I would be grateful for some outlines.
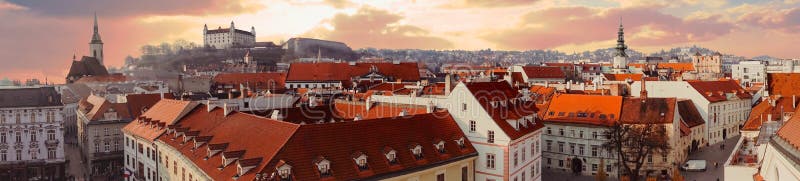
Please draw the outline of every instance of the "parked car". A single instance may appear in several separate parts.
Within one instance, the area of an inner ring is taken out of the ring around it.
[[[706,171],[707,161],[705,160],[689,160],[680,168],[686,171]]]

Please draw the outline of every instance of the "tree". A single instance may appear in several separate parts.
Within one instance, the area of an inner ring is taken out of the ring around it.
[[[601,158],[599,165],[598,171],[597,172],[595,178],[596,181],[606,181],[607,179],[604,162],[604,159]]]
[[[605,133],[609,140],[602,147],[617,153],[620,168],[623,174],[628,175],[631,181],[637,181],[641,179],[640,175],[641,169],[647,157],[658,154],[667,154],[670,148],[667,139],[667,132],[664,125],[651,122],[642,119],[640,122],[629,124],[623,124],[618,122],[611,126]]]

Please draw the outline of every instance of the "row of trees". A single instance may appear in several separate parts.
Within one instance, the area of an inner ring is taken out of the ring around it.
[[[166,42],[156,45],[145,45],[140,48],[140,52],[144,55],[173,55],[181,52],[187,50],[202,48],[203,45],[181,39],[171,43]]]

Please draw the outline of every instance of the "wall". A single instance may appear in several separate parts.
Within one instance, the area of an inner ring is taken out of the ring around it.
[[[478,157],[471,157],[455,162],[450,163],[436,167],[431,168],[407,174],[395,177],[389,178],[383,180],[390,181],[432,181],[437,179],[437,175],[444,174],[445,177],[445,181],[462,181],[462,168],[467,166],[467,179],[465,180],[471,181],[475,180],[474,177],[475,159]]]

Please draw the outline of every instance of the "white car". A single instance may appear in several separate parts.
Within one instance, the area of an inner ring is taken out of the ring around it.
[[[706,171],[707,160],[688,160],[682,167],[681,165],[681,169],[688,171]]]

